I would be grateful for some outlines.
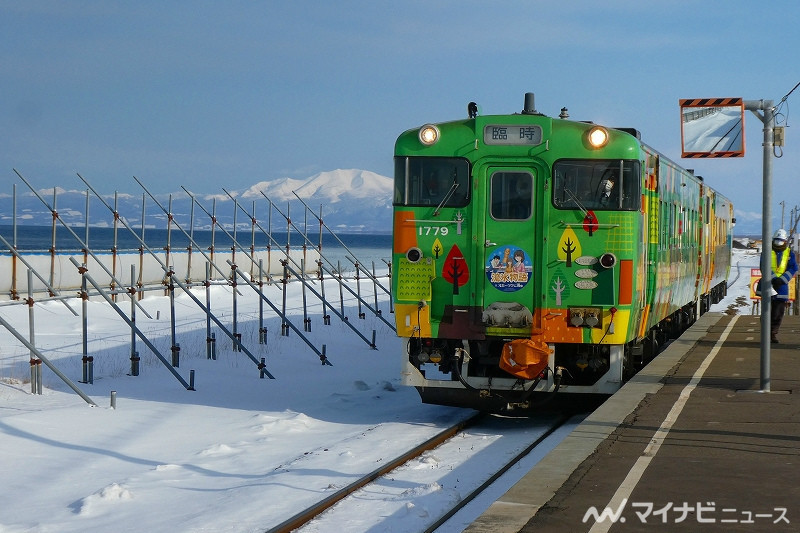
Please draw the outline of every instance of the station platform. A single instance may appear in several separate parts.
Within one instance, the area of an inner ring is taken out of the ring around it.
[[[707,313],[591,415],[464,531],[472,533],[575,532],[745,531],[749,532],[800,531],[800,316],[785,316],[777,344],[771,344],[768,387],[762,388],[760,332],[760,316]]]

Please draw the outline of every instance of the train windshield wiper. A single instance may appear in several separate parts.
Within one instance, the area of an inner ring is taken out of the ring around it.
[[[434,217],[438,215],[440,210],[445,203],[449,200],[459,185],[457,181],[454,181],[450,188],[440,203],[434,211],[432,215]]]
[[[588,216],[588,212],[587,210],[582,204],[574,193],[569,189],[565,187],[564,190],[570,197],[575,203],[582,212],[583,212],[584,216]]]

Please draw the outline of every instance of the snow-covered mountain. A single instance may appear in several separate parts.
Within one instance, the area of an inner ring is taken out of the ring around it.
[[[369,171],[351,169],[349,170],[337,170],[319,173],[304,180],[285,178],[257,183],[242,193],[242,198],[260,197],[260,190],[274,201],[284,200],[295,200],[294,192],[303,199],[312,199],[316,201],[322,201],[326,204],[334,204],[348,199],[371,200],[370,204],[381,205],[391,204],[392,180],[388,178]]]
[[[293,223],[302,225],[306,219],[310,227],[318,227],[318,220],[313,216],[321,213],[325,224],[335,232],[390,233],[391,226],[392,179],[369,171],[354,169],[341,169],[317,174],[306,179],[281,178],[257,183],[243,191],[227,191],[240,203],[236,217],[237,226],[250,226],[249,216],[255,207],[255,218],[265,227],[269,216],[269,201],[273,203],[272,221],[275,227],[285,227],[278,210],[285,214],[288,208]],[[16,222],[21,225],[47,226],[53,222],[50,207],[54,207],[61,219],[71,226],[85,226],[86,190],[65,190],[56,186],[55,203],[53,187],[37,191],[48,207],[30,191],[24,192],[17,186]],[[166,228],[167,216],[164,211],[170,211],[178,224],[189,229],[191,206],[190,196],[181,190],[172,194],[156,195],[157,203],[145,194],[145,223],[147,227]],[[191,191],[202,208],[195,206],[193,227],[201,229],[211,227],[210,217],[204,210],[213,215],[225,226],[233,225],[235,206],[229,195],[221,191]],[[118,212],[134,227],[141,227],[143,193],[124,192],[102,198],[112,208],[116,203]],[[90,226],[107,227],[113,225],[113,217],[108,209],[90,193],[89,204]],[[9,186],[7,191],[0,190],[0,226],[13,224],[13,205],[12,190]],[[305,214],[305,208],[293,192],[303,200],[314,213]]]
[[[256,200],[265,196],[278,205],[283,211],[288,201],[291,205],[292,213],[296,214],[295,205],[302,209],[302,204],[293,193],[297,194],[317,215],[321,204],[323,208],[323,218],[326,224],[336,231],[352,231],[372,233],[387,233],[391,231],[391,208],[393,183],[391,179],[369,171],[353,169],[341,170],[323,172],[302,180],[288,178],[259,182],[241,193],[240,198],[244,200]]]

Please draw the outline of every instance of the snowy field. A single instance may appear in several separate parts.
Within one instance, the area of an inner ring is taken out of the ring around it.
[[[61,302],[47,302],[34,306],[36,347],[98,405],[91,407],[45,367],[43,395],[30,394],[28,350],[0,326],[0,470],[4,473],[0,491],[0,533],[22,532],[189,531],[225,532],[264,531],[325,496],[415,442],[425,440],[453,421],[470,416],[471,410],[422,405],[415,390],[397,386],[403,346],[392,330],[374,316],[359,320],[355,300],[346,301],[349,319],[368,339],[376,331],[376,351],[334,316],[329,327],[322,324],[319,301],[308,298],[313,330],[307,336],[317,348],[325,343],[331,366],[325,366],[294,331],[281,337],[279,320],[267,312],[267,344],[258,344],[258,300],[245,290],[237,302],[242,341],[257,358],[265,357],[266,368],[276,379],[260,378],[256,365],[216,329],[218,360],[206,359],[205,315],[185,294],[176,298],[176,334],[182,350],[178,371],[186,381],[194,370],[196,391],[187,391],[169,370],[139,342],[142,358],[139,377],[130,377],[130,329],[106,303],[88,302],[89,351],[94,357],[94,384],[80,383],[82,345],[80,303],[72,302],[80,316],[74,317]],[[372,531],[418,532],[416,516],[436,513],[459,494],[431,498],[442,486],[432,483],[387,496],[398,510],[371,517]],[[749,269],[758,267],[759,255],[737,249],[734,254],[729,295],[711,310],[750,313]],[[152,338],[161,354],[170,354],[170,301],[166,296],[149,296],[141,302],[153,319],[137,314],[137,325]],[[21,333],[28,334],[28,306],[0,306],[0,315]],[[232,292],[226,287],[212,287],[212,307],[224,321],[231,321]],[[289,285],[288,301],[297,324],[303,329],[300,284]],[[364,515],[360,513],[336,525],[341,532],[365,531]],[[444,459],[429,455],[419,467],[434,468]],[[380,307],[389,320],[387,299],[381,298]],[[116,409],[111,409],[111,391],[116,393]],[[279,303],[279,291],[269,295]],[[335,287],[326,285],[329,297]],[[204,289],[196,295],[204,301]]]

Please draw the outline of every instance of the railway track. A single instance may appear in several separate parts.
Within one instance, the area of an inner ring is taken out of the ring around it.
[[[356,480],[320,501],[268,530],[268,533],[282,533],[292,531],[329,531],[336,525],[338,513],[360,513],[365,515],[365,528],[369,529],[370,513],[375,521],[387,513],[408,512],[414,515],[409,531],[434,531],[477,497],[498,479],[566,423],[570,416],[553,414],[543,420],[531,419],[513,419],[477,414],[472,417],[450,427],[386,464]],[[407,496],[415,491],[420,496],[417,504],[407,502]],[[430,511],[425,509],[427,503],[431,503]]]
[[[464,508],[480,495],[510,469],[520,463],[520,461],[531,453],[535,448],[541,444],[569,421],[571,417],[563,415],[548,429],[539,436],[531,443],[510,458],[507,463],[495,472],[486,480],[475,488],[448,511],[427,528],[425,529],[425,533],[431,533],[444,524],[458,512]]]

